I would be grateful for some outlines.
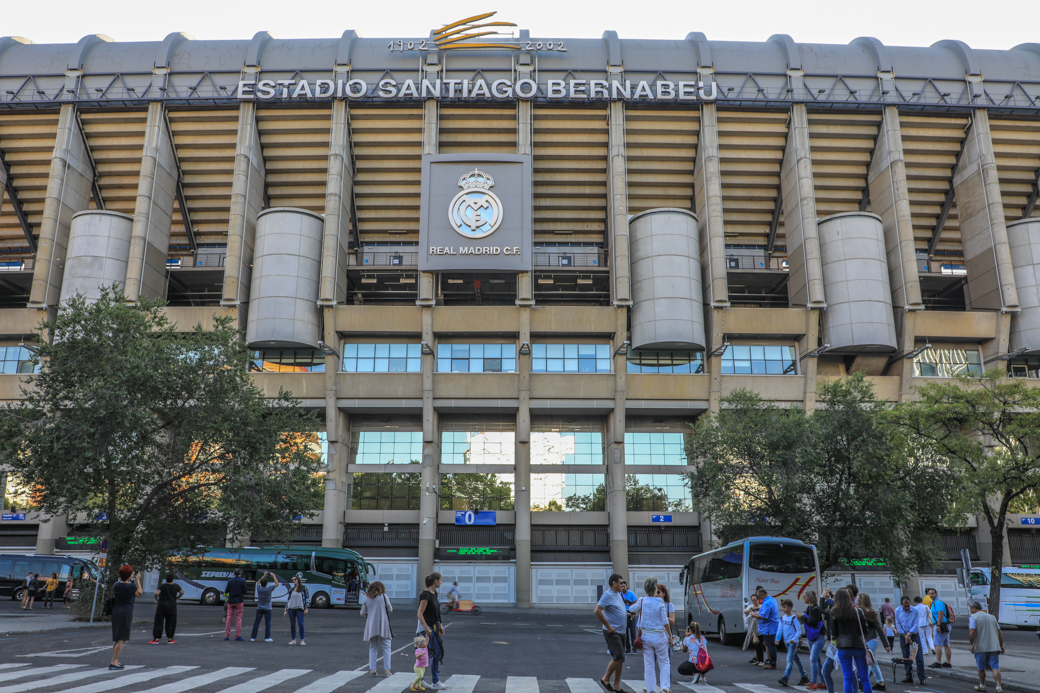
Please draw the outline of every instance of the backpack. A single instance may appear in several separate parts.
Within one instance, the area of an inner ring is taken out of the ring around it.
[[[956,623],[956,615],[950,606],[948,602],[944,602],[946,614],[947,623],[951,624]]]

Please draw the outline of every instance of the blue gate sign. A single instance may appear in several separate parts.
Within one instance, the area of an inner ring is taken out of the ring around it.
[[[1040,517],[1021,517],[1021,524],[1026,525],[1040,525]]]
[[[455,516],[455,525],[489,525],[493,526],[497,524],[497,516],[496,511],[456,511]]]
[[[672,515],[651,515],[652,523],[672,523]]]
[[[3,513],[1,517],[2,521],[25,521],[27,515],[23,513]]]

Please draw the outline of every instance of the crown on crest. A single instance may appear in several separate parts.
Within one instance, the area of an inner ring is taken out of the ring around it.
[[[464,190],[477,188],[487,190],[494,186],[494,180],[492,176],[484,172],[479,171],[479,168],[474,170],[461,176],[458,182],[459,187],[463,188]]]

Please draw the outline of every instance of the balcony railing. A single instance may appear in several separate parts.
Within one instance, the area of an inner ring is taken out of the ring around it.
[[[606,252],[598,248],[554,248],[550,249],[535,247],[532,257],[534,267],[571,268],[607,268]]]
[[[195,268],[221,268],[225,266],[226,262],[226,252],[217,253],[213,252],[195,254],[187,253],[171,254],[167,259],[167,269]]]
[[[21,258],[23,259],[9,260],[0,260],[0,272],[11,272],[32,271],[34,268],[34,258]]]
[[[738,270],[743,271],[747,270],[772,271],[788,271],[788,259],[780,257],[770,257],[764,254],[759,255],[727,255],[726,260],[726,266],[728,270]]]
[[[955,262],[922,258],[917,258],[918,274],[925,274],[949,276],[966,276],[966,268],[962,262]]]
[[[398,267],[413,268],[417,267],[419,254],[417,251],[411,251],[383,250],[379,251],[371,250],[364,250],[348,255],[348,267]]]

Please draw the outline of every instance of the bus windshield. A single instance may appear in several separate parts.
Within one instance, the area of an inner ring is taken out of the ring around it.
[[[815,572],[816,568],[814,554],[810,547],[778,544],[752,544],[749,559],[749,567],[759,571],[775,573],[800,573]]]

